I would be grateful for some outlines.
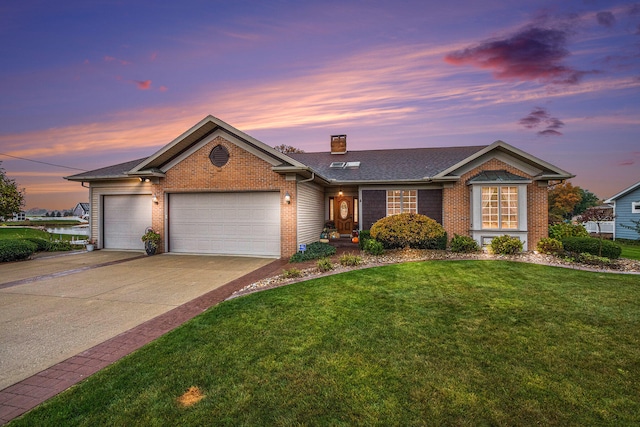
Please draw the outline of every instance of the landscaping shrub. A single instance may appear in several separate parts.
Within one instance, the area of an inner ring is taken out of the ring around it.
[[[611,259],[618,259],[623,249],[617,244],[608,240],[604,240],[588,237],[568,237],[561,240],[565,251],[576,254],[581,254],[586,253]]]
[[[549,237],[559,240],[561,240],[567,237],[589,237],[589,234],[584,226],[580,224],[563,223],[559,223],[549,227]]]
[[[384,252],[384,247],[381,243],[374,239],[368,239],[365,244],[363,250],[371,255],[378,256],[383,254]]]
[[[541,253],[546,254],[557,255],[563,253],[563,245],[561,241],[553,238],[543,238],[538,242],[537,247],[537,251]]]
[[[361,250],[365,250],[364,249],[366,242],[372,238],[369,230],[363,230],[359,232],[359,242],[358,242],[360,251]]]
[[[37,251],[37,244],[27,240],[9,239],[4,240],[0,240],[0,262],[7,262],[28,259],[31,255]]]
[[[593,265],[601,267],[608,267],[613,266],[614,262],[608,258],[590,254],[588,253],[581,253],[576,257],[576,261],[586,264]]]
[[[289,262],[300,262],[317,259],[330,256],[336,254],[336,248],[327,243],[315,242],[307,245],[307,249],[304,253],[302,252],[298,252],[294,254],[290,257]]]
[[[352,254],[345,254],[341,256],[339,261],[341,265],[346,266],[357,266],[361,264],[363,259],[359,256]]]
[[[412,213],[403,213],[383,218],[374,223],[370,231],[372,237],[381,243],[385,249],[405,248],[408,247],[422,249],[446,249],[447,238],[443,227],[434,220],[424,215]]]
[[[520,253],[522,251],[523,247],[522,241],[519,238],[507,235],[506,235],[496,237],[491,240],[491,248],[494,254],[509,255]]]
[[[450,246],[452,252],[461,253],[468,253],[475,252],[479,251],[479,245],[472,237],[455,234]]]
[[[289,268],[291,269],[284,270],[282,274],[283,277],[288,279],[289,278],[297,278],[302,276],[302,271],[296,268]]]
[[[333,270],[333,265],[330,259],[328,258],[323,258],[317,261],[317,267],[321,272],[325,272]]]
[[[33,243],[36,244],[36,251],[38,252],[45,251],[49,251],[51,247],[51,242],[45,239],[36,237],[27,237],[22,239]]]
[[[51,246],[49,250],[50,251],[52,252],[57,251],[70,251],[74,249],[69,241],[53,241],[55,242],[51,242]]]

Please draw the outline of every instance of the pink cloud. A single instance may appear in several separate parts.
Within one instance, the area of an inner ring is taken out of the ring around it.
[[[162,92],[164,92],[168,90],[168,88],[167,87],[163,85],[164,86],[160,86],[158,90]]]
[[[626,160],[618,163],[618,166],[630,166],[635,164],[635,161],[633,160]]]
[[[559,136],[563,134],[557,130],[564,126],[564,122],[557,118],[551,117],[549,113],[546,109],[539,107],[535,107],[530,114],[520,120],[519,123],[528,129],[532,129],[544,124],[546,125],[546,129],[538,132],[538,135],[543,136]]]
[[[139,90],[147,90],[151,88],[151,85],[152,81],[151,80],[147,80],[143,81],[134,80],[133,83],[135,83],[137,86]]]
[[[131,63],[128,61],[116,58],[112,56],[108,56],[108,55],[103,58],[105,62],[118,62],[122,65],[128,65]]]
[[[477,45],[449,53],[445,57],[445,62],[454,65],[471,65],[479,68],[492,70],[495,78],[529,81],[539,80],[545,82],[564,84],[577,84],[586,73],[565,65],[561,62],[569,56],[569,52],[566,48],[568,32],[562,30],[554,29],[530,27],[522,30],[508,37],[504,38],[485,41]]]

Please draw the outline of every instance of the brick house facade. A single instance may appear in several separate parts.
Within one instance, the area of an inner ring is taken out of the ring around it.
[[[425,213],[441,222],[450,237],[455,234],[470,235],[481,242],[499,234],[517,235],[530,249],[547,234],[547,181],[567,179],[573,175],[500,141],[487,146],[348,151],[346,134],[332,136],[326,152],[283,154],[213,116],[208,116],[148,158],[71,176],[69,180],[89,183],[91,203],[91,233],[100,248],[143,249],[140,237],[148,225],[162,235],[160,251],[286,257],[295,252],[299,245],[317,241],[326,221],[335,221],[341,233],[368,228],[375,220],[403,209]],[[486,228],[486,205],[492,203],[495,209],[494,216],[507,215],[510,208],[512,217],[506,228]],[[503,188],[511,192],[510,200],[485,202],[479,191]]]

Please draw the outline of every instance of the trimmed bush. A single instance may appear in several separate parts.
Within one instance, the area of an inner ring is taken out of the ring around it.
[[[0,262],[7,262],[28,259],[31,255],[37,251],[37,244],[27,240],[9,239],[4,240],[0,240]]]
[[[452,252],[461,253],[470,253],[479,251],[479,245],[472,237],[455,234],[450,246]]]
[[[538,242],[537,247],[537,251],[541,253],[546,254],[557,255],[563,252],[563,246],[562,242],[556,239],[552,238],[543,238]]]
[[[38,252],[45,251],[49,251],[51,247],[51,242],[45,239],[36,237],[27,237],[22,239],[36,244],[36,251]]]
[[[368,239],[365,244],[363,250],[366,252],[371,255],[378,256],[383,254],[384,252],[384,247],[381,243],[374,239]]]
[[[496,237],[491,240],[491,248],[494,254],[509,255],[513,255],[522,252],[523,246],[522,242],[519,238],[507,235],[506,235]]]
[[[369,230],[363,230],[359,232],[359,248],[360,250],[364,250],[364,249],[366,242],[372,238]]]
[[[593,265],[601,267],[610,267],[614,265],[614,262],[608,258],[604,257],[601,257],[587,253],[582,253],[577,256],[576,261],[584,264]]]
[[[549,237],[559,240],[561,240],[567,237],[589,237],[589,234],[584,226],[580,224],[563,223],[559,223],[549,227]]]
[[[446,249],[447,240],[444,228],[434,220],[424,215],[412,213],[403,213],[383,218],[377,221],[371,228],[370,233],[372,237],[381,243],[385,249],[405,248],[407,247],[421,249]]]
[[[561,240],[565,251],[576,254],[581,254],[586,253],[597,256],[605,257],[611,259],[619,259],[622,249],[618,244],[608,240],[604,240],[588,237],[568,237]]]
[[[328,258],[323,258],[317,261],[317,268],[322,272],[326,272],[330,271],[334,269],[334,267],[330,259]]]
[[[302,252],[298,252],[294,254],[290,257],[289,262],[300,262],[317,259],[330,256],[336,254],[336,248],[327,243],[315,242],[307,245],[307,249],[304,253]]]

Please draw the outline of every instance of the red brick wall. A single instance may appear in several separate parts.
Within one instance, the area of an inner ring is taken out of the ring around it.
[[[471,216],[470,203],[470,188],[465,184],[469,179],[484,170],[504,170],[523,177],[533,178],[522,171],[497,159],[491,159],[480,166],[462,175],[460,180],[451,188],[444,188],[443,193],[443,225],[450,238],[455,234],[470,235]],[[539,187],[537,182],[533,182],[527,186],[527,213],[528,245],[529,250],[535,249],[539,240],[547,236],[548,224],[548,210],[547,187]]]
[[[287,257],[296,252],[297,247],[296,234],[296,181],[287,181],[284,176],[272,171],[271,164],[240,148],[221,137],[215,139],[169,170],[166,174],[154,188],[158,198],[159,203],[153,206],[152,213],[152,222],[155,229],[160,230],[161,234],[166,237],[164,231],[164,216],[165,212],[164,197],[165,192],[199,192],[222,191],[279,191],[281,196],[280,200],[284,200],[284,193],[289,192],[292,199],[291,204],[281,203],[281,256]],[[215,167],[209,159],[210,151],[218,144],[222,145],[229,151],[229,162],[222,167]]]

